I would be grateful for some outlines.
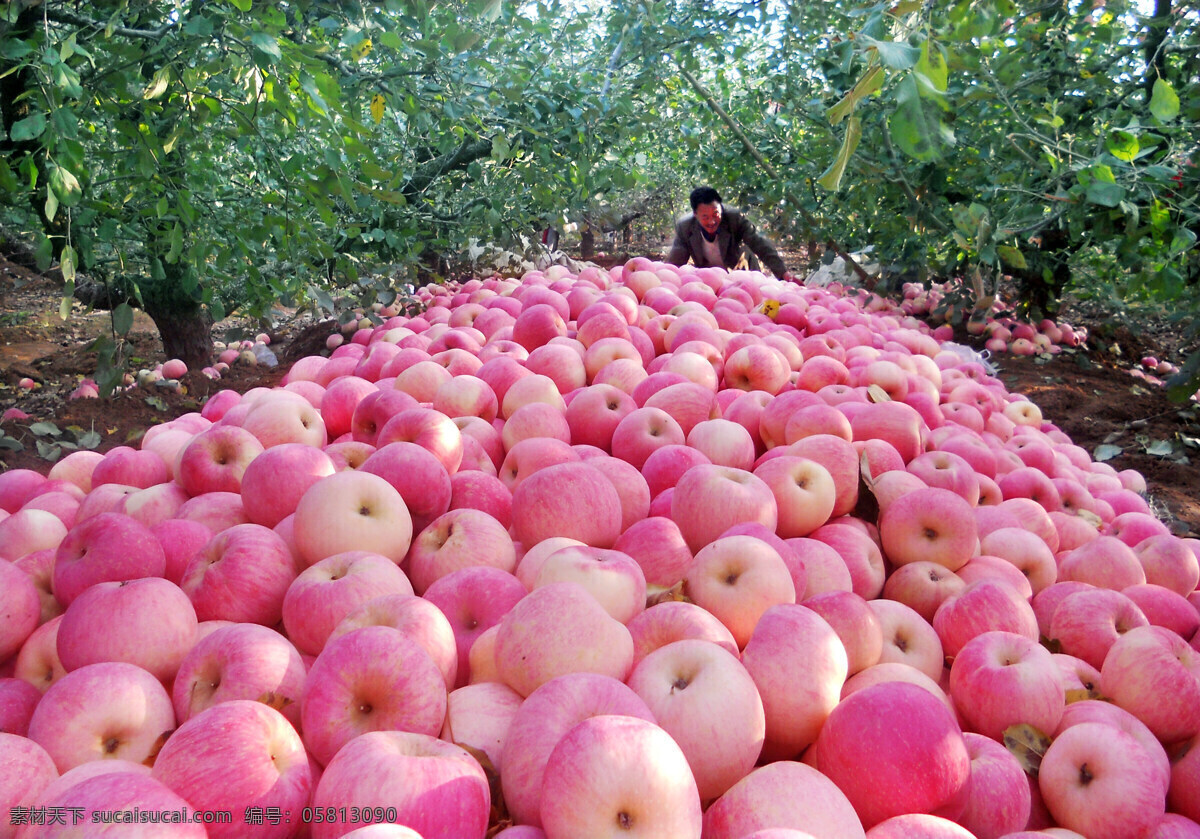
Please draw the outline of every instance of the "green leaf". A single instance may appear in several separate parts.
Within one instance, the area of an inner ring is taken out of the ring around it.
[[[894,70],[908,70],[916,65],[921,55],[920,50],[906,43],[880,40],[859,34],[858,39],[868,47],[876,50],[883,65]]]
[[[59,204],[58,197],[52,189],[48,189],[46,199],[44,206],[44,214],[48,220],[53,221],[56,215]]]
[[[90,430],[77,437],[77,443],[80,448],[91,450],[98,448],[102,441],[100,434],[94,430]]]
[[[1137,158],[1140,150],[1140,144],[1137,136],[1131,132],[1118,130],[1110,133],[1106,141],[1106,146],[1110,154],[1125,162],[1131,162]]]
[[[926,88],[933,93],[943,94],[947,91],[949,74],[947,62],[941,51],[932,41],[927,39],[921,46],[921,56],[916,66],[915,71],[922,82],[922,93]]]
[[[231,5],[232,5],[240,11],[245,12],[250,12],[252,7],[252,0],[230,0]]]
[[[121,303],[112,310],[112,319],[113,329],[118,335],[123,336],[128,334],[133,324],[134,314],[132,307],[127,303]]]
[[[826,171],[818,180],[819,185],[831,192],[836,192],[845,173],[848,163],[861,139],[861,120],[856,116],[851,116],[848,122],[842,144],[837,156]]]
[[[277,40],[271,35],[262,31],[257,31],[251,34],[251,42],[255,48],[274,61],[280,60],[282,56]]]
[[[854,110],[862,99],[879,91],[882,87],[886,75],[884,69],[878,65],[873,65],[859,79],[851,90],[835,105],[827,111],[827,117],[832,125],[836,125]]]
[[[150,81],[143,90],[142,97],[145,100],[152,100],[158,98],[167,90],[171,77],[171,70],[169,65],[160,68],[156,71]]]
[[[169,249],[165,259],[168,264],[175,264],[178,260],[183,248],[183,232],[180,224],[176,221],[169,235]]]
[[[11,139],[15,142],[26,142],[37,138],[44,132],[47,126],[47,120],[45,115],[41,113],[35,113],[12,124],[10,132]]]
[[[888,125],[894,140],[903,152],[918,161],[931,161],[939,156],[937,142],[936,127],[926,114],[916,96],[899,106],[889,119]],[[915,83],[910,78],[902,86],[911,84],[915,91]]]
[[[482,0],[476,4],[481,17],[488,22],[495,22],[500,16],[502,9],[502,0]]]
[[[1019,270],[1023,270],[1028,267],[1026,260],[1022,252],[1017,247],[1002,245],[996,246],[996,251],[1005,264],[1009,265]]]
[[[38,436],[49,436],[56,437],[61,436],[62,432],[54,423],[47,421],[41,421],[32,424],[29,429],[32,433]]]
[[[71,172],[62,166],[52,166],[49,175],[49,186],[58,199],[60,204],[64,206],[76,206],[82,198],[82,191],[79,182]]]
[[[65,280],[73,285],[76,275],[76,270],[78,263],[78,256],[74,248],[70,245],[65,245],[60,255],[60,267]]]
[[[1114,458],[1122,454],[1123,450],[1121,447],[1110,444],[1103,444],[1096,447],[1093,453],[1094,459],[1098,462],[1105,462]]]
[[[1149,107],[1152,115],[1161,122],[1169,122],[1175,119],[1180,111],[1180,102],[1179,97],[1170,83],[1160,78],[1155,80],[1152,91],[1152,95]]]
[[[1147,455],[1165,457],[1170,455],[1174,452],[1174,448],[1169,440],[1155,440],[1144,449]]]
[[[1125,197],[1126,189],[1117,184],[1104,181],[1094,181],[1087,186],[1086,198],[1089,202],[1098,205],[1108,207],[1117,207]]]

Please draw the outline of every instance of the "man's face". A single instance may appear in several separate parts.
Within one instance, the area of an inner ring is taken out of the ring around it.
[[[715,233],[721,220],[722,214],[722,205],[718,202],[700,204],[695,211],[695,216],[702,228],[710,234]]]

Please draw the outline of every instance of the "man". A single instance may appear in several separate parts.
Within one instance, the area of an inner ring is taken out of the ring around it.
[[[738,211],[724,208],[719,194],[711,187],[703,186],[691,191],[690,202],[693,212],[679,221],[676,226],[675,238],[666,261],[674,265],[684,265],[690,258],[697,267],[715,266],[731,269],[737,266],[742,257],[744,247],[756,255],[776,277],[785,281],[796,281],[772,244],[758,233],[753,225]]]

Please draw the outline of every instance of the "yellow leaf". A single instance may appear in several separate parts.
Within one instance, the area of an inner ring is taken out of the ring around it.
[[[776,316],[780,307],[780,301],[772,299],[767,299],[762,303],[761,308],[762,313],[766,315],[773,320]]]
[[[1027,774],[1036,777],[1042,759],[1051,743],[1051,739],[1033,726],[1026,724],[1019,724],[1006,729],[1003,733],[1004,746],[1016,757]]]
[[[373,97],[370,104],[370,112],[373,119],[376,124],[380,123],[384,115],[386,102],[385,97],[381,94],[376,93]]]
[[[892,401],[890,395],[880,386],[876,384],[870,384],[867,389],[867,394],[871,402],[878,403]]]
[[[372,51],[372,39],[366,38],[354,47],[351,52],[352,60],[359,61],[366,57]]]

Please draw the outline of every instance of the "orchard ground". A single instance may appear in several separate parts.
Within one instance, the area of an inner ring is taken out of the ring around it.
[[[97,358],[87,345],[110,329],[107,313],[75,311],[65,322],[59,316],[61,279],[39,274],[0,253],[0,415],[12,407],[29,414],[29,419],[0,422],[0,435],[19,442],[24,450],[0,449],[0,471],[25,467],[45,473],[51,467],[44,454],[59,441],[74,442],[79,436],[96,431],[99,452],[121,445],[135,445],[147,428],[200,408],[206,396],[226,388],[240,391],[277,384],[289,365],[302,356],[325,352],[325,340],[335,325],[292,317],[270,332],[279,367],[235,365],[221,380],[212,381],[197,373],[188,373],[179,392],[159,387],[139,388],[107,400],[68,398],[82,378],[94,372]],[[1059,319],[1088,328],[1091,338],[1084,348],[1045,358],[1002,355],[992,358],[1008,391],[1025,394],[1040,407],[1045,418],[1062,429],[1076,443],[1119,470],[1136,469],[1147,479],[1151,509],[1179,535],[1200,535],[1200,405],[1170,403],[1162,389],[1134,375],[1144,355],[1181,364],[1184,350],[1179,336],[1155,321],[1106,330],[1105,315],[1068,302]],[[139,312],[130,335],[136,367],[151,367],[165,360],[152,322]],[[219,339],[240,324],[228,320],[217,325],[213,335]],[[962,333],[956,337],[962,343],[979,347],[983,343]],[[32,378],[38,385],[31,391],[18,386],[21,379]],[[256,324],[242,324],[252,335],[260,330]],[[48,432],[47,421],[61,431],[61,437]]]

